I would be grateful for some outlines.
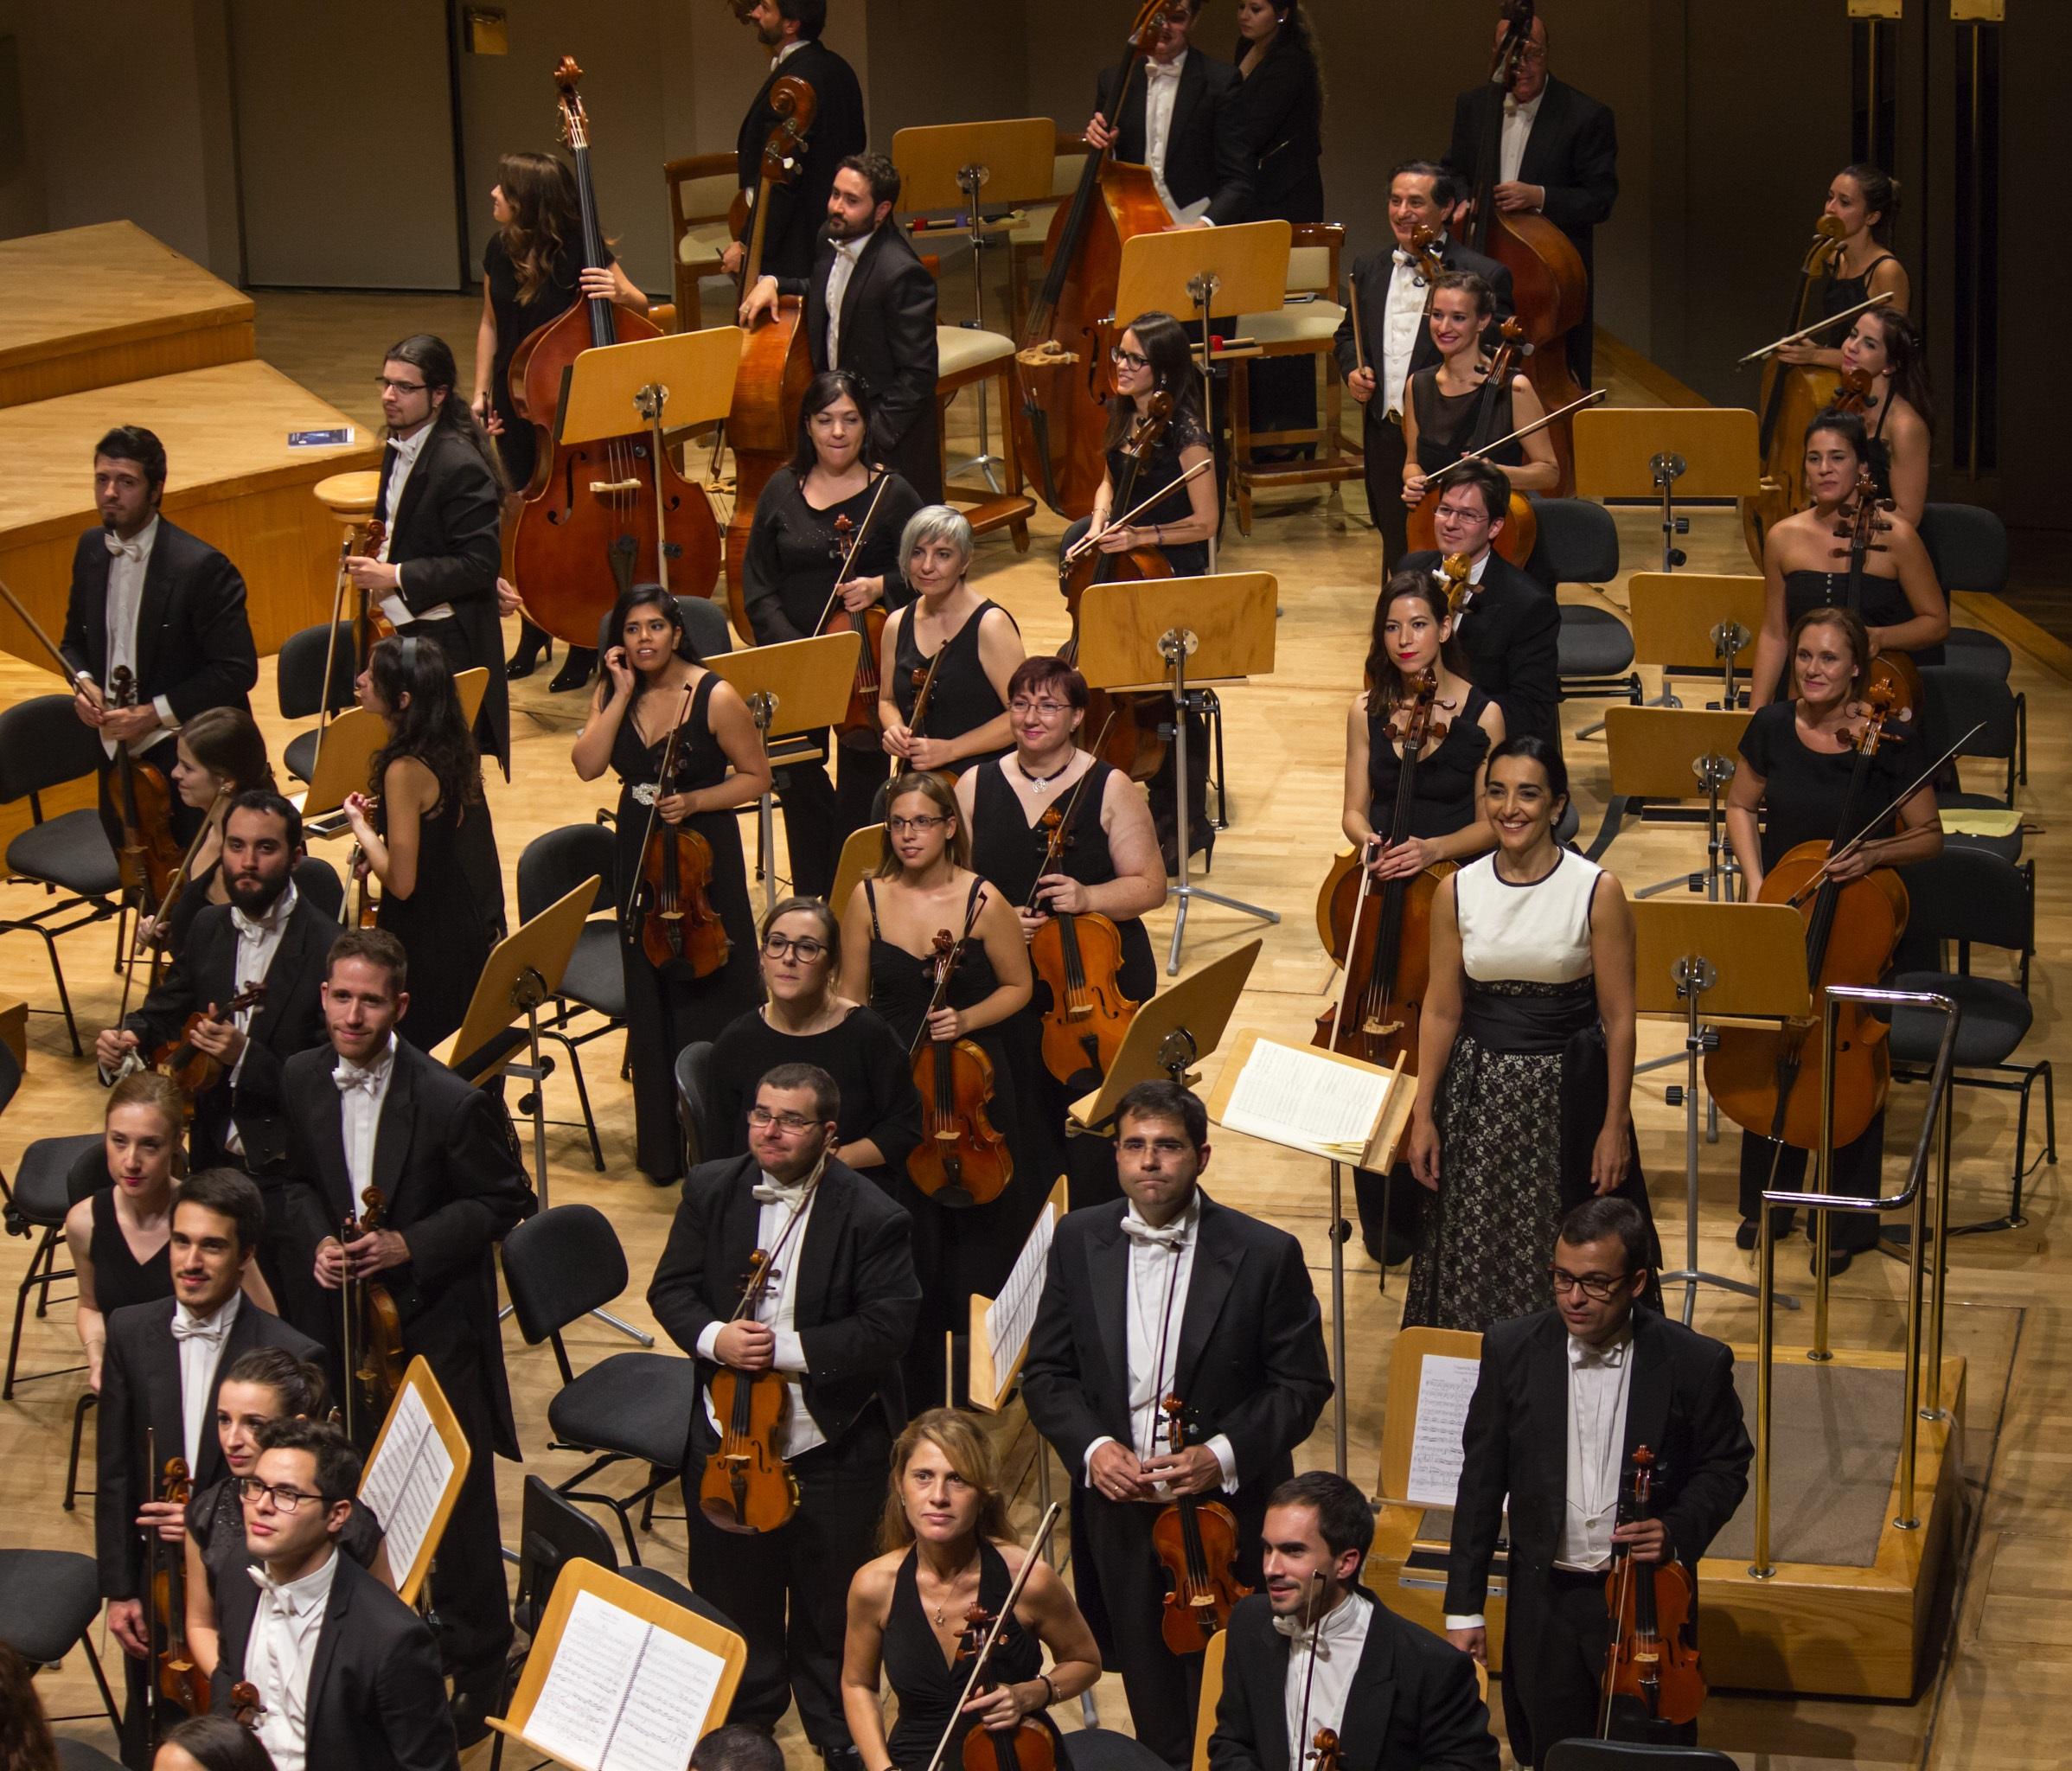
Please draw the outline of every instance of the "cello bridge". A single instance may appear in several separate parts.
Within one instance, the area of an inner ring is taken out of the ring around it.
[[[1017,364],[1027,368],[1071,367],[1079,361],[1078,355],[1055,340],[1046,340],[1042,343],[1018,350],[1016,356]]]
[[[1404,1025],[1400,1020],[1384,1022],[1370,1019],[1363,1024],[1362,1032],[1369,1036],[1385,1037],[1392,1035],[1401,1031]]]
[[[610,482],[591,481],[587,488],[593,496],[631,496],[638,495],[643,489],[643,484],[638,479]]]

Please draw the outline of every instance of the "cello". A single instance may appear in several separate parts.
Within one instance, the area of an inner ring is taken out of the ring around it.
[[[1009,404],[1020,460],[1032,471],[1048,508],[1070,520],[1090,515],[1105,470],[1106,402],[1111,396],[1107,355],[1126,318],[1115,313],[1122,246],[1136,234],[1163,232],[1172,222],[1149,168],[1116,161],[1110,148],[1090,154],[1071,201],[1055,214],[1043,249],[1044,274],[1016,343],[1016,399]],[[1115,80],[1114,112],[1120,116],[1131,81],[1161,37],[1169,0],[1140,0]]]
[[[1234,1573],[1238,1531],[1232,1513],[1220,1503],[1185,1494],[1165,1506],[1153,1519],[1153,1547],[1173,1584],[1164,1597],[1161,1634],[1167,1647],[1177,1656],[1203,1652],[1214,1634],[1228,1627],[1231,1613],[1237,1601],[1254,1590],[1237,1581]],[[1160,1405],[1167,1417],[1169,1450],[1176,1455],[1185,1448],[1184,1404],[1177,1396],[1167,1396]]]
[[[1687,1569],[1672,1558],[1642,1569],[1622,1542],[1613,1545],[1614,1568],[1605,1582],[1609,1639],[1600,1689],[1599,1738],[1609,1740],[1621,1703],[1647,1723],[1687,1724],[1695,1721],[1707,1693],[1698,1651],[1688,1633],[1695,1617],[1695,1589]],[[1622,1494],[1617,1518],[1621,1525],[1649,1518],[1655,1455],[1644,1445],[1634,1448],[1631,1478]]]
[[[404,1379],[408,1364],[401,1339],[400,1311],[389,1288],[378,1278],[355,1279],[349,1275],[342,1287],[343,1358],[349,1435],[356,1437],[363,1422],[371,1425],[385,1420]],[[386,1199],[379,1188],[370,1184],[361,1191],[360,1215],[347,1218],[339,1232],[342,1247],[385,1227]]]
[[[708,594],[721,563],[719,530],[706,491],[684,479],[662,445],[662,389],[643,389],[641,412],[650,428],[586,442],[562,444],[556,436],[560,404],[573,363],[585,350],[660,336],[660,328],[602,297],[579,301],[526,339],[514,355],[508,376],[515,409],[540,432],[535,480],[521,509],[513,542],[512,574],[537,625],[571,646],[596,647],[599,626],[619,596],[635,582],[657,581],[672,592]],[[583,72],[571,56],[562,56],[553,74],[564,134],[573,157],[583,233],[582,268],[604,268],[605,254],[589,157],[587,116],[577,87]]]
[[[907,1160],[910,1177],[920,1190],[949,1208],[982,1205],[999,1198],[1013,1177],[1014,1163],[1003,1136],[991,1122],[985,1110],[994,1092],[993,1065],[988,1054],[970,1039],[937,1039],[929,1033],[929,1020],[944,1006],[949,986],[962,954],[963,943],[943,928],[933,938],[934,991],[909,1050],[914,1083],[922,1101],[924,1138]],[[975,893],[966,917],[964,940],[968,940],[984,897]]]
[[[710,842],[686,822],[668,826],[659,815],[659,800],[675,792],[680,742],[695,687],[694,678],[684,686],[684,706],[665,745],[649,809],[639,866],[621,921],[649,963],[665,975],[686,970],[692,980],[711,976],[727,963],[732,944],[709,894],[715,865]]]
[[[1831,551],[1834,558],[1847,559],[1846,588],[1842,606],[1861,616],[1865,565],[1870,553],[1886,551],[1875,537],[1891,529],[1887,515],[1894,508],[1893,501],[1879,499],[1869,464],[1860,464],[1852,504],[1844,507],[1832,534],[1845,544]],[[1893,717],[1903,719],[1913,719],[1923,706],[1925,689],[1918,668],[1907,653],[1886,649],[1873,659],[1866,674],[1866,685],[1889,684],[1894,699]]]
[[[1804,507],[1801,446],[1806,427],[1822,407],[1819,387],[1824,374],[1812,366],[1784,363],[1771,348],[1765,355],[1758,404],[1761,415],[1758,437],[1761,472],[1758,494],[1743,503],[1744,534],[1751,556],[1760,569],[1763,555],[1763,536],[1778,521]],[[1837,216],[1822,214],[1804,259],[1793,303],[1789,335],[1795,337],[1807,329],[1807,311],[1816,278],[1829,275],[1843,244],[1846,225]]]

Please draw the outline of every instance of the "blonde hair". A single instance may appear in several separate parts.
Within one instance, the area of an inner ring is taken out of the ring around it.
[[[1005,1498],[1001,1491],[997,1464],[990,1444],[969,1416],[949,1407],[936,1407],[918,1416],[905,1427],[892,1448],[887,1498],[879,1530],[879,1547],[886,1551],[902,1550],[914,1543],[916,1537],[906,1514],[902,1492],[905,1470],[923,1442],[932,1444],[943,1454],[955,1474],[982,1497],[975,1530],[981,1538],[999,1542],[1011,1539]]]
[[[903,796],[917,793],[925,796],[939,812],[953,821],[954,828],[949,847],[950,860],[956,867],[969,871],[970,863],[969,834],[958,810],[952,785],[943,775],[930,771],[909,770],[897,776],[886,790],[884,803],[886,814],[881,838],[881,856],[874,877],[882,880],[900,878],[905,869],[892,842],[891,829],[892,808]]]
[[[140,1105],[156,1111],[164,1120],[173,1146],[170,1173],[175,1179],[183,1178],[187,1169],[185,1139],[188,1106],[183,1093],[171,1077],[154,1071],[139,1071],[122,1078],[111,1090],[104,1111],[104,1128],[118,1109]]]

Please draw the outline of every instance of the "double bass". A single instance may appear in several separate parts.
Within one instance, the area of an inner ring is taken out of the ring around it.
[[[1613,1545],[1614,1566],[1605,1582],[1609,1638],[1600,1686],[1599,1738],[1612,1739],[1614,1725],[1629,1716],[1641,1723],[1689,1724],[1696,1720],[1707,1692],[1698,1652],[1689,1633],[1695,1618],[1695,1590],[1689,1571],[1673,1558],[1642,1568],[1622,1542]],[[1619,1523],[1637,1523],[1650,1517],[1654,1455],[1644,1444],[1634,1448],[1630,1481],[1622,1486]]]
[[[1164,1598],[1161,1628],[1165,1646],[1177,1656],[1203,1652],[1214,1634],[1227,1627],[1234,1605],[1253,1590],[1237,1580],[1234,1570],[1237,1548],[1237,1527],[1233,1515],[1222,1503],[1185,1494],[1164,1506],[1153,1520],[1153,1548],[1172,1583]],[[1167,1396],[1160,1405],[1167,1420],[1168,1448],[1175,1455],[1185,1448],[1184,1404],[1177,1396]]]
[[[1104,1079],[1140,1004],[1122,994],[1117,979],[1122,959],[1121,935],[1113,920],[1099,912],[1051,911],[1030,940],[1032,969],[1050,992],[1050,1005],[1042,1017],[1042,1051],[1046,1066],[1059,1082],[1069,1083],[1090,1071]],[[1045,857],[1024,909],[1026,913],[1037,911],[1041,878],[1061,871],[1064,850],[1074,840],[1069,833],[1094,770],[1090,767],[1074,787],[1067,804],[1048,806],[1039,822],[1046,834]]]
[[[1761,474],[1757,495],[1743,502],[1743,531],[1750,555],[1760,569],[1763,556],[1763,536],[1777,521],[1804,507],[1803,440],[1807,426],[1823,407],[1828,370],[1781,361],[1774,347],[1766,353],[1758,402]],[[1838,216],[1822,214],[1803,260],[1792,304],[1789,336],[1804,332],[1816,279],[1831,274],[1845,238],[1845,226]]]
[[[685,480],[662,444],[662,389],[645,388],[640,412],[649,427],[601,439],[566,444],[556,438],[556,420],[572,365],[585,350],[660,336],[660,328],[605,297],[586,297],[528,337],[514,354],[509,374],[514,407],[541,433],[534,480],[519,515],[513,546],[513,576],[537,625],[572,646],[596,647],[600,625],[621,594],[635,582],[657,582],[674,593],[708,594],[721,564],[719,529],[705,489]],[[588,118],[577,87],[583,70],[566,55],[553,72],[563,131],[574,159],[582,230],[582,269],[604,269],[606,260],[589,157]]]
[[[929,1031],[929,1019],[943,1007],[964,943],[943,928],[933,938],[934,990],[909,1051],[914,1084],[922,1101],[924,1137],[907,1160],[910,1177],[920,1190],[947,1207],[989,1204],[1004,1192],[1014,1173],[1013,1160],[1003,1136],[993,1125],[985,1109],[995,1092],[991,1058],[969,1039],[937,1039]],[[968,940],[983,897],[975,895],[966,917],[964,940]]]

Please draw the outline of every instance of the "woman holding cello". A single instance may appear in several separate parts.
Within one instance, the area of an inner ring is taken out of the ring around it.
[[[1403,421],[1406,454],[1402,498],[1412,508],[1422,503],[1429,489],[1429,476],[1451,466],[1469,451],[1481,449],[1544,418],[1545,410],[1527,376],[1508,372],[1498,381],[1483,346],[1496,310],[1495,296],[1487,282],[1474,272],[1448,271],[1432,285],[1425,323],[1441,361],[1412,374],[1407,386]],[[1551,435],[1544,428],[1522,439],[1506,443],[1484,457],[1506,475],[1514,492],[1553,493],[1560,474]]]
[[[968,1415],[937,1407],[912,1420],[894,1445],[888,1497],[879,1535],[885,1552],[859,1569],[850,1585],[841,1685],[845,1717],[864,1767],[924,1771],[949,1730],[950,1749],[941,1762],[969,1771],[1036,1771],[1063,1761],[1063,1742],[1046,1711],[1090,1688],[1099,1678],[1101,1653],[1064,1580],[1036,1555],[1014,1543],[992,1447]],[[958,1711],[975,1630],[982,1640],[1025,1567],[1027,1577],[974,1697]],[[887,1736],[880,1692],[887,1684],[899,1702],[899,1720]]]
[[[1815,294],[1818,317],[1833,317],[1875,296],[1889,294],[1888,310],[1904,314],[1910,305],[1910,280],[1902,262],[1888,248],[1899,198],[1899,183],[1874,164],[1858,163],[1842,169],[1831,182],[1822,214],[1840,230],[1839,243],[1826,257],[1825,276]],[[1845,367],[1839,344],[1805,342],[1781,346],[1775,354],[1781,363],[1838,369]]]
[[[689,641],[676,600],[657,585],[636,585],[619,598],[610,623],[619,642],[606,651],[590,719],[574,743],[572,758],[579,778],[590,782],[611,767],[623,783],[616,818],[618,898],[639,1167],[658,1186],[680,1178],[681,1146],[673,1110],[675,1059],[685,1045],[711,1038],[755,1002],[758,989],[755,931],[735,808],[756,802],[770,787],[770,766],[744,699],[703,666]],[[717,924],[725,938],[699,950],[721,956],[714,968],[700,975],[688,949],[656,960],[650,926],[662,922],[662,879],[682,916],[678,926]]]
[[[1917,528],[1928,498],[1933,407],[1925,360],[1918,334],[1906,315],[1887,309],[1872,309],[1859,315],[1841,348],[1844,383],[1837,388],[1836,400],[1861,416],[1866,432],[1866,455],[1880,498],[1891,499],[1898,514]],[[1848,385],[1855,377],[1868,380],[1868,389],[1859,393]]]
[[[799,640],[853,623],[863,633],[867,669],[860,664],[859,689],[869,689],[871,718],[838,731],[834,786],[817,764],[787,767],[777,775],[794,887],[802,895],[825,896],[831,887],[843,843],[854,830],[872,820],[873,801],[889,770],[875,716],[879,679],[874,630],[882,627],[888,611],[911,600],[899,569],[899,541],[908,521],[922,508],[919,496],[898,472],[873,469],[863,457],[871,414],[870,396],[859,377],[839,368],[814,377],[802,403],[796,448],[789,466],[774,472],[760,493],[742,563],[743,598],[754,642],[760,645]]]
[[[1851,789],[1858,774],[1855,736],[1864,708],[1864,686],[1874,657],[1873,638],[1860,617],[1845,610],[1827,606],[1807,611],[1794,622],[1786,643],[1791,694],[1757,708],[1740,742],[1740,762],[1729,790],[1726,816],[1729,836],[1751,902],[1760,899],[1767,873],[1795,846],[1852,836],[1925,762],[1888,743],[1876,749],[1853,800]],[[1923,784],[1897,806],[1895,827],[1826,864],[1829,875],[1845,886],[1877,870],[1929,859],[1941,852],[1942,834],[1933,787]],[[1736,1242],[1744,1250],[1756,1244],[1761,1192],[1768,1186],[1794,1188],[1804,1176],[1807,1151],[1744,1130],[1740,1162],[1741,1222]],[[1829,1191],[1876,1197],[1882,1162],[1883,1115],[1881,1105],[1864,1135],[1835,1150]],[[1831,1270],[1844,1270],[1855,1252],[1876,1244],[1877,1222],[1869,1213],[1845,1212],[1832,1218]],[[1780,1212],[1775,1229],[1787,1234],[1794,1214]],[[1808,1064],[1799,1086],[1816,1088],[1817,1077]],[[1850,981],[1871,985],[1875,975]],[[1853,828],[1841,830],[1845,812]]]

